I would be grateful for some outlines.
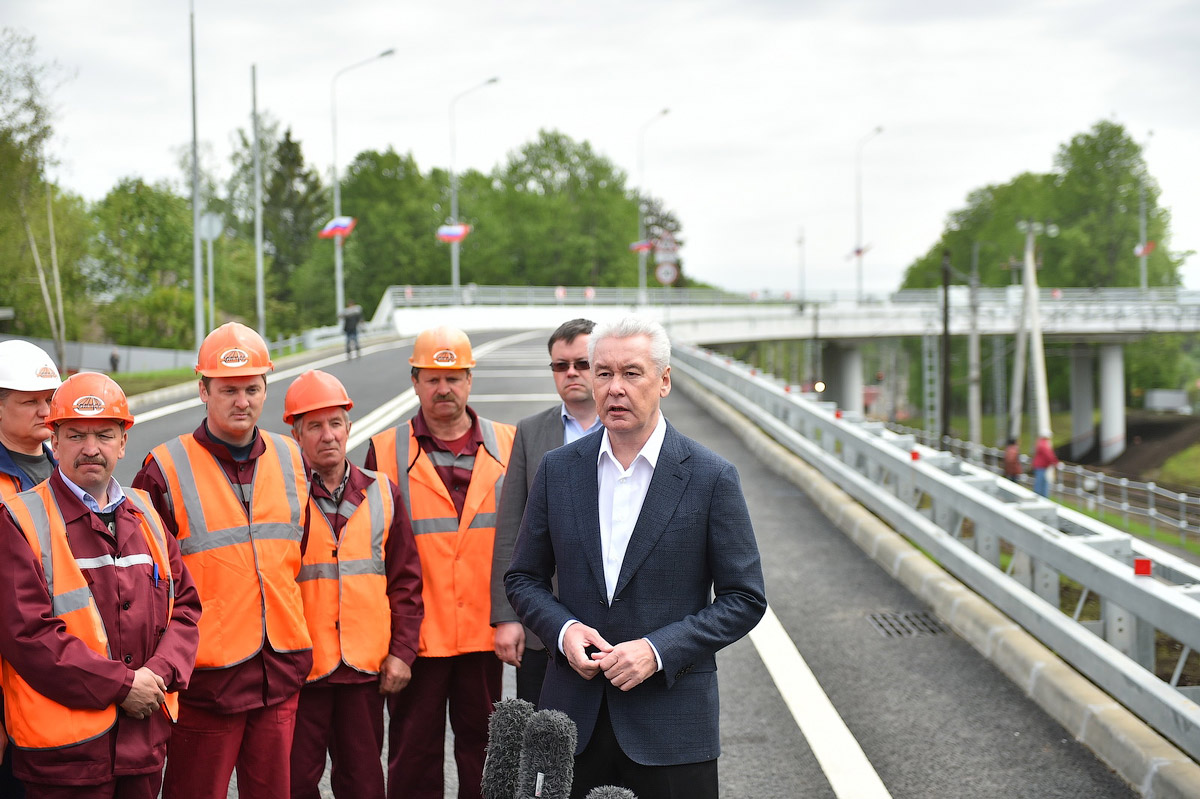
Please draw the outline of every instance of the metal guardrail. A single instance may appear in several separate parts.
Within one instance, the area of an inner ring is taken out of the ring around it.
[[[1132,519],[1145,524],[1153,535],[1161,529],[1178,535],[1182,545],[1190,535],[1200,538],[1200,496],[1167,489],[1152,481],[1143,482],[1121,477],[1116,477],[1075,464],[1061,463],[1055,470],[1054,480],[1050,483],[1051,495],[1083,507],[1090,512],[1104,512],[1121,517],[1123,526],[1128,528]],[[997,474],[1003,474],[1003,449],[979,446],[957,438],[947,437],[939,443],[936,435],[923,430],[890,423],[887,428],[901,435],[911,435],[917,441],[927,446],[945,451]],[[1021,464],[1028,473],[1029,457],[1022,453]],[[1028,481],[1023,474],[1022,484]]]
[[[389,286],[372,318],[373,322],[382,319],[381,312],[390,315],[390,310],[437,305],[484,305],[497,306],[520,305],[639,305],[639,291],[635,288],[564,286],[484,286],[469,284],[456,291],[451,286]],[[644,303],[658,305],[702,305],[743,304],[751,300],[745,295],[709,289],[683,289],[655,287],[646,289]],[[757,301],[772,303],[793,302],[783,297],[767,297]]]
[[[674,348],[673,365],[733,406],[939,562],[944,567],[1191,756],[1200,759],[1200,707],[1193,700],[1200,686],[1180,686],[1184,663],[1200,643],[1200,567],[1049,500],[950,453],[932,450],[875,422],[839,412],[834,405],[786,385],[746,365],[696,347],[681,345]],[[1170,680],[1158,678],[1158,631],[1184,646]],[[1134,576],[1134,558],[1147,558],[1153,563],[1154,576]],[[1079,600],[1063,611],[1064,583],[1079,591]],[[1004,554],[1010,553],[1007,568],[1001,568]]]

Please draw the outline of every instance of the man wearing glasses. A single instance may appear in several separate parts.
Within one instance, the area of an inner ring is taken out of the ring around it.
[[[595,322],[580,318],[563,323],[549,338],[550,369],[562,404],[527,417],[519,422],[499,507],[494,548],[491,585],[491,622],[495,629],[495,653],[501,660],[517,667],[517,697],[537,704],[547,664],[547,654],[543,643],[530,631],[524,628],[505,595],[504,581],[525,508],[527,497],[540,461],[546,452],[572,442],[601,428],[592,392],[592,377],[588,359],[588,341]]]

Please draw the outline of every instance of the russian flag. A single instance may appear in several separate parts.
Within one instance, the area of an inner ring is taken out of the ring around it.
[[[653,249],[654,243],[648,239],[634,242],[629,245],[629,249],[634,252],[644,252]]]
[[[460,242],[465,239],[472,227],[466,224],[449,224],[438,227],[436,235],[438,239],[443,242]]]
[[[356,219],[346,216],[339,216],[330,220],[318,234],[320,238],[328,239],[340,236],[344,238],[350,234],[356,225]]]

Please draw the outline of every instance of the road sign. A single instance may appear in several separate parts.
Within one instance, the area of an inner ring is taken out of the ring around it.
[[[678,279],[679,271],[675,263],[671,262],[662,262],[657,265],[655,271],[655,275],[659,282],[664,285],[671,285]]]
[[[672,234],[668,231],[664,231],[655,244],[655,263],[660,264],[678,264],[678,252],[679,246]]]

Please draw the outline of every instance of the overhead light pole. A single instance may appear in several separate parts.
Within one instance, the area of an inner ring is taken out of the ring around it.
[[[458,216],[458,184],[456,170],[456,127],[455,106],[460,99],[469,94],[499,81],[499,77],[492,77],[459,93],[452,98],[449,105],[450,156],[449,173],[451,196],[451,207],[450,224],[457,225],[459,221]],[[460,258],[461,238],[457,238],[451,242],[451,276],[452,298],[455,303],[460,302]]]
[[[644,188],[645,137],[647,129],[654,123],[669,113],[669,108],[663,108],[649,119],[640,127],[638,137],[637,164],[638,170],[639,196]],[[638,257],[638,305],[645,305],[647,301],[647,275],[646,271],[647,257],[647,249],[639,246]],[[647,233],[645,226],[645,207],[643,196],[638,197],[638,212],[639,228],[638,239],[640,243],[645,240]]]
[[[883,132],[883,126],[876,126],[873,130],[861,139],[856,147],[855,158],[856,223],[855,251],[856,261],[857,289],[857,302],[862,303],[864,298],[863,287],[863,254],[862,225],[862,156],[863,150],[868,141]]]
[[[1030,368],[1033,374],[1036,409],[1037,437],[1051,438],[1052,433],[1049,409],[1047,378],[1039,306],[1035,256],[1036,236],[1040,234],[1055,238],[1059,233],[1059,227],[1051,222],[1044,223],[1031,220],[1022,220],[1017,223],[1018,230],[1026,235],[1023,278],[1024,284],[1024,317],[1029,329]],[[1018,438],[1020,433],[1021,393],[1025,379],[1023,372],[1023,353],[1018,351],[1014,371],[1012,402],[1014,415],[1010,431],[1011,437]]]
[[[347,72],[380,59],[394,55],[394,48],[390,48],[374,56],[341,69],[335,73],[331,81],[331,115],[333,160],[332,171],[334,202],[334,218],[341,216],[340,185],[338,169],[337,140],[337,101],[336,88],[338,78]],[[340,313],[345,306],[343,263],[343,238],[340,234],[334,236],[335,244],[335,313]]]
[[[191,89],[192,123],[191,170],[193,225],[193,276],[194,298],[194,326],[195,346],[198,350],[204,337],[204,312],[202,260],[201,256],[200,221],[201,216],[199,182],[196,84],[194,5],[189,2],[190,47],[191,55]]]

